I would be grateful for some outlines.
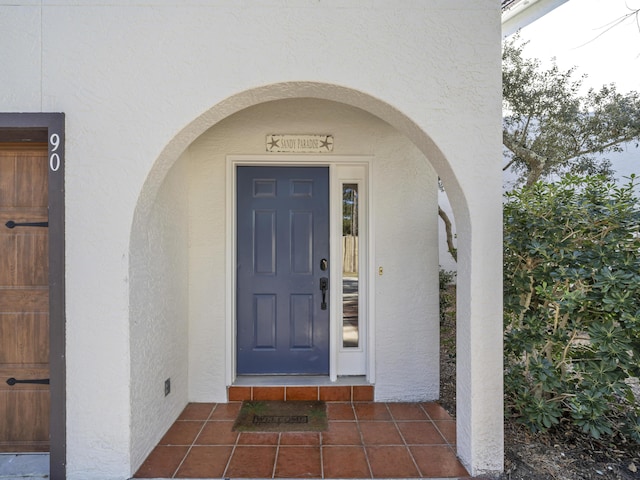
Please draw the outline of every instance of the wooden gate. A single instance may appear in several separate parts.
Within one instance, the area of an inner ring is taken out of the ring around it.
[[[29,452],[49,450],[49,415],[50,410],[49,373],[49,287],[48,264],[48,163],[46,144],[0,144],[0,452]]]

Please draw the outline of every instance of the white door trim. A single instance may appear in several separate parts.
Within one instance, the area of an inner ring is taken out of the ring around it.
[[[236,167],[247,165],[280,166],[325,166],[329,167],[330,187],[329,212],[339,211],[340,205],[336,206],[336,189],[341,193],[340,176],[335,173],[343,166],[364,165],[369,177],[365,183],[371,185],[371,170],[372,156],[283,155],[227,155],[226,160],[226,244],[225,248],[226,258],[225,333],[226,357],[225,379],[228,386],[234,384],[236,377],[236,250]],[[375,352],[373,287],[374,279],[372,261],[374,257],[371,214],[366,224],[368,260],[364,258],[360,264],[369,266],[365,277],[368,284],[361,293],[366,306],[366,336],[363,340],[367,381],[372,384],[375,380],[374,359]],[[339,303],[332,300],[330,315],[330,357],[329,376],[331,381],[336,381],[339,374],[338,346],[342,339],[338,337],[341,326],[342,318],[338,318]],[[329,299],[342,298],[337,289],[343,282],[338,268],[331,268]],[[337,252],[341,251],[341,244],[336,241],[336,236],[331,232],[330,248],[332,264]],[[370,212],[372,188],[368,187],[366,196],[367,212]],[[332,213],[330,221],[332,232],[336,229],[337,221]]]

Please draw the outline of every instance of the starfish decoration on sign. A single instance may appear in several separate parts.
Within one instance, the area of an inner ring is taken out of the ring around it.
[[[270,136],[270,140],[267,143],[269,147],[269,150],[273,150],[275,148],[279,148],[279,140],[274,137],[276,136]]]
[[[332,137],[330,136],[326,136],[325,139],[320,142],[320,148],[326,148],[327,150],[331,150],[332,142]]]

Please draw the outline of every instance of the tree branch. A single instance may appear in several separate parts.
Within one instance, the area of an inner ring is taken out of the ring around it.
[[[531,185],[541,178],[544,167],[548,159],[519,144],[510,136],[508,132],[503,131],[503,145],[521,159],[528,166],[528,172],[526,184]]]
[[[515,157],[514,157],[501,169],[504,171],[506,171],[515,161]]]
[[[452,224],[448,216],[440,206],[438,206],[438,213],[440,217],[443,221],[445,225],[446,239],[448,250],[452,257],[457,263],[457,250],[454,244],[453,239]]]
[[[625,136],[616,138],[607,143],[598,145],[594,148],[590,148],[574,152],[569,156],[560,159],[560,164],[579,156],[593,154],[598,153],[602,153],[606,150],[617,145],[628,142],[634,140],[638,138],[638,132],[634,132],[629,134]]]
[[[503,131],[503,145],[512,152],[523,160],[527,165],[531,167],[530,162],[532,160],[543,165],[546,163],[547,159],[526,147],[519,144],[507,131]]]

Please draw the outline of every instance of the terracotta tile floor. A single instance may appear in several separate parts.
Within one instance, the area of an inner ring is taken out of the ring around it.
[[[231,429],[241,405],[240,401],[226,404],[190,403],[137,472],[135,478],[389,478],[453,478],[468,477],[467,472],[457,459],[455,452],[455,423],[444,409],[435,403],[411,403],[333,402],[327,403],[329,426],[325,432],[283,433],[237,433]]]

